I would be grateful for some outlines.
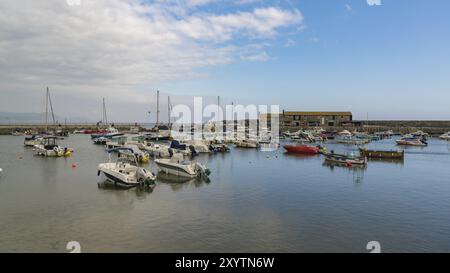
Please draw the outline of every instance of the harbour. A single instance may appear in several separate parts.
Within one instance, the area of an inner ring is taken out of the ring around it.
[[[203,153],[195,157],[195,161],[205,164],[211,171],[208,182],[197,178],[178,181],[159,174],[153,187],[137,187],[123,189],[105,184],[97,174],[97,165],[107,161],[107,153],[103,145],[94,145],[89,135],[75,134],[61,140],[61,145],[71,147],[75,152],[68,158],[37,157],[32,149],[23,146],[24,136],[0,136],[0,160],[3,173],[0,179],[0,250],[7,252],[64,252],[66,243],[74,238],[81,243],[85,252],[266,252],[364,252],[368,238],[384,242],[383,249],[387,252],[444,252],[450,250],[450,229],[447,221],[450,210],[447,203],[450,187],[445,178],[450,175],[450,142],[431,137],[426,147],[404,147],[404,161],[389,161],[369,160],[367,165],[361,168],[353,166],[326,164],[322,155],[300,155],[285,153],[283,148],[269,152],[258,149],[240,149],[231,144],[228,153]],[[334,143],[330,140],[322,145],[338,154],[358,154],[358,146]],[[399,149],[394,137],[372,142],[364,146],[369,149],[384,150]],[[153,159],[142,166],[157,174],[158,168]],[[288,139],[284,139],[281,144],[298,145]]]

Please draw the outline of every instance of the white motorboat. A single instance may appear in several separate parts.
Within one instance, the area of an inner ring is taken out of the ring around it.
[[[106,145],[109,141],[110,143],[110,139],[103,137],[98,137],[100,138],[96,138],[93,140],[94,144],[101,145]]]
[[[339,131],[338,135],[343,136],[351,137],[352,135],[352,133],[347,130],[344,130],[340,132]]]
[[[35,135],[30,136],[32,137],[25,137],[24,144],[24,146],[29,147],[33,147],[42,143],[43,139],[42,137]]]
[[[139,185],[144,185],[153,186],[155,183],[156,176],[150,171],[144,168],[138,166],[137,158],[132,151],[126,148],[120,148],[124,150],[119,157],[116,162],[111,162],[111,160],[107,163],[103,163],[98,165],[98,175],[104,174],[108,182],[112,183],[117,186],[122,187],[128,188],[135,187]]]
[[[395,141],[398,145],[413,146],[427,146],[428,144],[425,140],[421,138],[412,137],[404,137]]]
[[[235,143],[236,145],[236,147],[245,148],[257,148],[261,145],[257,142],[259,141],[248,139],[242,139],[244,140],[240,140]]]
[[[136,158],[136,160],[140,163],[148,163],[149,161],[149,155],[148,153],[143,151],[136,145],[128,145],[128,144],[121,147],[115,148],[108,150],[109,153],[114,152],[118,152],[119,154],[120,155],[127,154],[131,152]]]
[[[169,159],[156,159],[155,161],[160,171],[166,174],[171,174],[176,176],[187,177],[200,177],[206,179],[209,175],[209,170],[203,165],[197,162],[192,162],[184,159],[181,154],[175,154]]]
[[[60,146],[57,142],[58,137],[52,136],[48,136],[50,137],[44,137],[42,143],[34,146],[37,155],[48,157],[68,157],[72,155],[73,151],[73,149],[65,147]]]
[[[439,137],[440,139],[445,140],[450,140],[450,132],[448,132],[444,134]]]
[[[158,144],[151,142],[144,141],[146,142],[137,145],[142,150],[148,152],[151,157],[164,158],[170,158],[171,156],[170,147],[167,145],[162,144]]]
[[[344,135],[337,138],[336,143],[342,144],[353,145],[361,145],[368,144],[370,141],[367,139],[345,135]]]

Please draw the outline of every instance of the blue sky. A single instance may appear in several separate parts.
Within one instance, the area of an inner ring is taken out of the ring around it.
[[[45,87],[50,86],[58,116],[101,118],[101,98],[106,97],[111,119],[119,121],[150,121],[146,111],[155,108],[155,92],[158,88],[165,95],[176,97],[200,95],[212,97],[221,96],[223,103],[262,104],[278,104],[285,110],[339,110],[352,111],[356,119],[386,119],[450,119],[450,15],[450,2],[445,0],[381,0],[381,5],[368,5],[367,0],[285,0],[273,1],[251,0],[170,0],[166,1],[114,0],[81,1],[79,5],[69,5],[65,1],[39,0],[28,2],[5,0],[0,3],[0,69],[0,95],[6,99],[0,100],[0,110],[4,112],[42,112]]]
[[[293,34],[286,32],[269,42],[277,45],[266,50],[272,59],[264,62],[243,62],[208,70],[209,79],[185,81],[169,84],[167,88],[181,93],[187,87],[196,92],[207,94],[216,93],[233,99],[237,98],[245,102],[271,103],[280,104],[284,109],[295,110],[352,110],[356,118],[365,119],[368,112],[370,119],[450,119],[450,113],[450,17],[448,13],[450,1],[430,1],[384,0],[381,6],[370,6],[363,0],[346,1],[306,0],[304,1],[291,1],[291,5],[301,11],[304,17],[304,29]],[[286,47],[288,41],[292,41],[292,46]]]

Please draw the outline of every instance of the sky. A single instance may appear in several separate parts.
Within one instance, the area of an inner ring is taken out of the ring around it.
[[[256,0],[39,0],[29,1],[1,0],[0,7],[0,112],[42,112],[44,108],[45,88],[49,85],[56,114],[63,117],[80,117],[92,120],[100,120],[102,116],[102,97],[106,98],[109,120],[120,122],[151,122],[155,120],[156,90],[161,90],[161,104],[166,104],[167,96],[171,96],[173,104],[190,102],[192,96],[206,96],[211,102],[219,95],[222,103],[280,105],[280,109],[302,111],[352,111],[355,119],[401,119],[450,120],[450,15],[450,0],[274,0],[270,1]]]

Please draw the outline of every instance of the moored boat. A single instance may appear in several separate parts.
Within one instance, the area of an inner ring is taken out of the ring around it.
[[[336,164],[345,165],[349,167],[356,166],[365,166],[367,163],[367,159],[364,157],[357,157],[345,155],[336,154],[332,152],[325,155],[325,162]]]
[[[181,154],[175,154],[169,159],[156,159],[155,162],[161,172],[178,176],[185,177],[198,177],[207,178],[210,172],[205,166],[197,162],[193,162],[185,160]]]
[[[44,137],[42,143],[34,146],[37,155],[48,157],[68,157],[72,155],[73,151],[73,149],[65,147],[60,146],[57,142],[58,137],[52,136],[48,137]]]
[[[321,150],[320,146],[314,147],[315,146],[303,145],[285,145],[284,148],[288,153],[307,154],[318,154],[322,151]]]
[[[124,152],[121,157],[118,158],[116,162],[111,162],[99,164],[98,169],[98,175],[104,174],[108,182],[112,183],[117,186],[127,188],[135,187],[139,185],[144,185],[153,186],[155,181],[156,177],[153,173],[146,169],[138,166],[137,159],[133,152],[134,151],[125,152],[126,148],[122,148]]]
[[[380,159],[378,158],[387,159],[403,159],[404,157],[404,151],[390,151],[382,150],[384,151],[378,150],[370,150],[361,148],[359,149],[361,156],[363,156],[369,158],[375,158]]]
[[[244,139],[243,140],[239,140],[235,142],[236,147],[243,148],[258,148],[260,146],[258,142],[256,140]]]
[[[445,140],[450,140],[450,132],[448,132],[444,134],[439,137],[440,139]]]
[[[29,137],[25,137],[24,144],[24,146],[29,147],[33,147],[42,143],[43,139],[41,136],[35,135],[33,135]]]
[[[100,137],[96,138],[93,140],[94,144],[101,145],[106,145],[106,143],[110,141],[110,139],[105,137]]]
[[[398,145],[411,146],[427,146],[428,144],[424,139],[415,137],[403,137],[403,138],[396,140],[396,142]]]

